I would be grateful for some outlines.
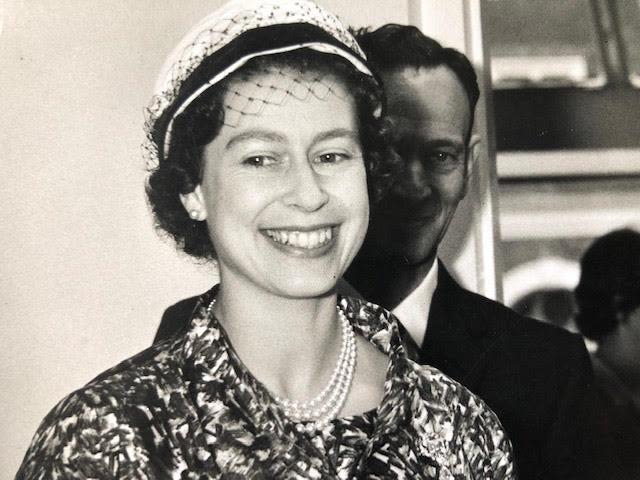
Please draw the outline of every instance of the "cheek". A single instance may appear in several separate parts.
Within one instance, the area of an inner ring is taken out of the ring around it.
[[[355,177],[352,181],[345,184],[342,190],[341,200],[337,205],[340,210],[342,215],[346,215],[345,234],[342,240],[345,248],[344,253],[344,260],[347,265],[351,263],[357,252],[361,247],[367,233],[369,222],[369,215],[370,211],[368,193],[365,178]]]
[[[275,191],[273,183],[265,179],[252,175],[239,174],[239,172],[217,171],[211,173],[208,178],[207,187],[204,191],[208,206],[214,215],[220,217],[233,216],[234,212],[249,212],[257,209],[268,200],[265,198]]]
[[[465,191],[465,177],[464,172],[456,171],[441,179],[439,183],[440,184],[439,189],[443,202],[450,206],[455,206],[464,197]]]
[[[217,175],[210,175],[208,180],[207,187],[204,191],[207,208],[210,235],[216,249],[220,247],[217,243],[228,237],[245,238],[238,235],[238,230],[255,218],[255,212],[258,208],[256,204],[260,197],[255,188],[238,178],[231,176],[222,177]]]
[[[357,184],[352,184],[348,190],[350,203],[361,215],[365,215],[368,219],[369,211],[369,203],[368,190],[366,184],[363,178],[363,181]]]
[[[364,169],[356,175],[352,176],[350,180],[345,182],[343,188],[343,203],[346,209],[350,210],[351,219],[357,227],[356,235],[364,237],[368,226],[370,209],[366,177]]]

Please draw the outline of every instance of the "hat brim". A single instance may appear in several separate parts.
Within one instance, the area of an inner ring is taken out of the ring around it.
[[[357,70],[366,75],[374,76],[359,53],[352,50],[322,29],[314,25],[303,23],[294,23],[290,24],[278,24],[249,30],[239,35],[227,44],[202,61],[182,84],[176,97],[152,126],[157,130],[164,124],[164,137],[160,144],[158,137],[155,141],[163,146],[162,159],[166,156],[171,139],[171,132],[173,121],[180,114],[197,98],[205,91],[239,69],[253,58],[287,52],[307,48],[320,52],[339,56],[351,63]]]

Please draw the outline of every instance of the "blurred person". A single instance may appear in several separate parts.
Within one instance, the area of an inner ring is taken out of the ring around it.
[[[573,294],[572,290],[564,288],[540,288],[528,293],[518,300],[512,307],[513,310],[522,315],[542,321],[570,331],[575,331],[573,324],[573,318],[575,310]]]
[[[357,252],[367,231],[370,195],[374,201],[384,189],[395,156],[388,146],[381,112],[382,94],[355,40],[332,14],[306,0],[232,1],[197,24],[177,46],[164,67],[148,112],[150,175],[146,191],[157,223],[187,255],[217,263],[221,282],[199,297],[182,331],[112,368],[61,401],[41,423],[17,475],[18,479],[70,478],[129,479],[176,478],[452,478],[514,478],[511,446],[496,416],[478,397],[434,368],[421,366],[407,357],[394,316],[376,304],[336,294],[336,284]]]
[[[609,233],[595,240],[586,251],[581,260],[581,274],[579,283],[575,290],[575,297],[577,306],[576,323],[583,335],[597,344],[597,350],[592,354],[596,399],[593,413],[596,424],[595,449],[599,454],[602,478],[640,478],[640,456],[638,452],[640,445],[640,233],[630,229],[621,229]]]
[[[437,257],[438,249],[460,201],[464,198],[474,164],[480,161],[480,139],[473,131],[474,110],[479,96],[476,74],[469,60],[461,52],[444,47],[412,26],[386,25],[376,30],[359,32],[357,39],[383,83],[387,98],[387,113],[391,122],[393,145],[403,161],[403,169],[388,195],[371,209],[370,226],[362,248],[346,274],[346,279],[364,298],[392,310],[407,331],[406,336],[415,346],[419,363],[434,365],[463,384],[486,401],[498,416],[512,440],[519,477],[525,479],[563,479],[583,477],[588,454],[581,449],[579,427],[581,423],[580,413],[591,376],[588,354],[580,337],[549,325],[519,315],[498,303],[464,289],[452,277]]]

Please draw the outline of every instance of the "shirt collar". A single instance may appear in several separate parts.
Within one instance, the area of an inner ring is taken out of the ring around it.
[[[398,318],[418,347],[422,347],[424,339],[433,296],[435,290],[437,286],[438,272],[438,261],[434,260],[433,264],[419,285],[392,310],[393,314]]]

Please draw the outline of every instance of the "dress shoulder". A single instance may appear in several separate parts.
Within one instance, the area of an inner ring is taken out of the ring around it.
[[[79,390],[62,399],[49,413],[42,422],[33,438],[19,471],[16,476],[16,480],[46,479],[53,478],[77,479],[92,478],[108,479],[116,478],[115,462],[120,452],[122,431],[121,426],[113,410],[102,405],[95,405],[92,396],[83,390]]]
[[[146,424],[156,411],[171,411],[171,395],[187,391],[170,349],[172,345],[167,342],[145,350],[104,372],[86,385],[63,398],[47,415],[38,427],[16,476],[16,480],[46,479],[55,478],[75,479],[96,478],[102,479],[121,478],[124,474],[121,468],[136,470],[135,459],[122,463],[120,458],[136,457],[129,454],[139,440],[140,426]]]

